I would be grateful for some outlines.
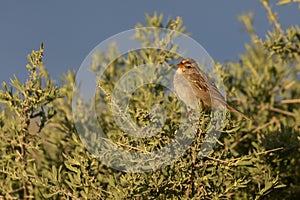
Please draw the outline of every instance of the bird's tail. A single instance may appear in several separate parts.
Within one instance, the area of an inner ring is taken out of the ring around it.
[[[232,112],[237,113],[243,117],[244,118],[248,120],[250,120],[252,119],[240,111],[232,107],[227,104],[226,106],[228,110]]]

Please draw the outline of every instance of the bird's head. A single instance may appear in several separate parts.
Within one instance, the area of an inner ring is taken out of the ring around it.
[[[186,58],[184,59],[178,64],[177,65],[179,69],[179,73],[185,74],[189,74],[194,73],[198,70],[197,63],[191,58]]]

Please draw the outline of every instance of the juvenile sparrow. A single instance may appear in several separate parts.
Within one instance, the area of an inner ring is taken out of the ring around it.
[[[194,60],[190,58],[186,58],[181,61],[177,66],[179,66],[175,74],[173,82],[174,82],[174,88],[179,98],[188,106],[192,109],[196,110],[198,102],[200,99],[202,106],[203,111],[208,108],[220,109],[224,109],[226,107],[229,111],[237,113],[246,119],[250,121],[250,118],[240,111],[230,106],[226,101],[223,95],[221,94],[216,86],[209,78],[205,73],[198,68],[197,64]]]

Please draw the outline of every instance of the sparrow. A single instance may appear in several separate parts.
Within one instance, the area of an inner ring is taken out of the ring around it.
[[[245,119],[250,120],[250,118],[246,115],[240,111],[230,106],[226,101],[223,95],[219,91],[214,83],[204,72],[200,70],[197,64],[193,59],[189,58],[184,58],[178,65],[177,63],[178,68],[176,71],[173,81],[175,91],[180,100],[181,100],[189,107],[194,110],[196,110],[199,100],[201,103],[203,111],[209,108],[212,109],[216,109],[220,110],[226,108],[230,111],[236,113],[240,115]]]

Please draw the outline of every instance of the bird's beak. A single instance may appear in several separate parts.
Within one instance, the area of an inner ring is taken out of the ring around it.
[[[180,63],[176,65],[180,68],[184,68],[184,65],[181,63]]]

